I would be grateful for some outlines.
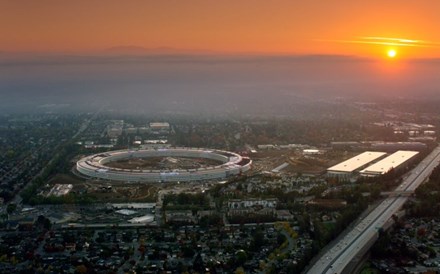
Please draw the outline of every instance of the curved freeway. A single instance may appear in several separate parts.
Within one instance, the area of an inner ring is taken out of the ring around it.
[[[307,273],[342,273],[350,271],[347,267],[357,255],[363,255],[378,237],[378,229],[383,228],[395,213],[396,214],[408,198],[399,196],[386,199],[381,203],[366,217],[348,233],[335,245],[331,248],[309,269]],[[438,146],[415,168],[411,172],[394,191],[413,191],[428,178],[432,171],[440,163],[440,146]]]

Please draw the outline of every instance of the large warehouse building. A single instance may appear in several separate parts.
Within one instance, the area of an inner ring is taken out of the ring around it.
[[[417,155],[420,152],[414,151],[402,151],[402,150],[394,153],[385,158],[378,162],[360,171],[360,175],[371,177],[378,176],[386,173],[392,169],[397,169],[402,167]]]
[[[381,152],[377,152],[367,151],[338,164],[327,169],[327,173],[329,176],[342,177],[346,177],[351,176],[354,172],[363,168],[368,164],[374,161],[383,157],[387,153]]]

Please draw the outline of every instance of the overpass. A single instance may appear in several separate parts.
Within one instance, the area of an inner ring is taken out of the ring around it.
[[[389,226],[392,221],[392,216],[398,212],[408,198],[407,196],[398,195],[387,198],[381,203],[344,236],[341,240],[336,243],[330,248],[308,269],[307,273],[313,274],[318,273],[325,273],[329,274],[338,273],[351,273],[359,260],[365,254],[378,238],[378,230]],[[440,146],[438,146],[421,162],[415,167],[397,188],[392,193],[412,193],[422,183],[428,178],[432,171],[440,163]]]
[[[413,191],[389,191],[387,192],[381,192],[382,197],[383,196],[394,197],[408,197],[413,196],[415,192]]]

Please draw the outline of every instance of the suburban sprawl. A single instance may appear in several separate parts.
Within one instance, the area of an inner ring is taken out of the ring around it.
[[[54,111],[29,114],[5,114],[0,117],[0,272],[35,273],[313,273],[314,269],[322,269],[322,273],[423,273],[440,271],[440,217],[439,213],[440,173],[437,138],[440,119],[435,113],[413,114],[400,104],[385,108],[379,104],[356,103],[339,115],[334,113],[309,120],[284,117],[237,117],[183,118],[179,115],[147,116],[105,112],[101,109],[89,113],[75,114]],[[337,262],[364,235],[366,240],[345,266]],[[380,218],[391,215],[382,224]]]

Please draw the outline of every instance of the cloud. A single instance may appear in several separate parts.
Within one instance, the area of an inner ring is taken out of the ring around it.
[[[386,37],[368,36],[360,37],[352,40],[339,40],[317,39],[316,41],[326,42],[341,43],[365,44],[382,45],[392,46],[413,47],[429,47],[431,48],[440,47],[440,43],[431,41],[423,40],[418,40],[403,38]]]

